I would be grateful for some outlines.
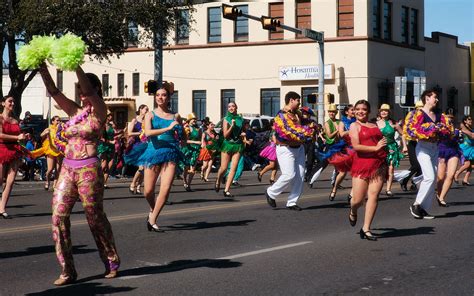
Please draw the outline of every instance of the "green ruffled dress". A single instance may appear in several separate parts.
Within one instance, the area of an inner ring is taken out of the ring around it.
[[[186,144],[181,150],[184,155],[190,166],[194,166],[196,163],[201,149],[201,145],[199,144]],[[188,140],[195,141],[201,141],[200,133],[198,128],[194,127],[190,127],[191,131],[189,135],[188,136]]]
[[[100,158],[103,159],[107,160],[111,160],[113,156],[115,148],[114,144],[108,142],[114,140],[115,132],[112,126],[111,125],[107,125],[103,135],[104,140],[106,141],[100,141],[97,148],[97,152]]]
[[[400,160],[404,158],[404,154],[400,151],[398,144],[395,140],[395,130],[391,125],[389,121],[385,120],[385,124],[384,128],[380,129],[382,134],[386,138],[387,142],[387,144],[385,148],[388,154],[387,155],[387,164],[389,165],[392,163],[394,167],[399,167],[400,161]]]
[[[223,140],[219,151],[230,153],[235,153],[237,152],[242,153],[244,149],[244,144],[241,136],[243,125],[243,119],[240,115],[227,112],[227,116],[223,119],[228,123],[229,127],[232,123],[232,119],[234,119],[235,123],[231,131],[231,135],[227,138]]]

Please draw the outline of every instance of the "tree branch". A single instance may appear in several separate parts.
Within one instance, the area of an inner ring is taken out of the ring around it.
[[[38,69],[34,69],[36,70],[31,71],[29,75],[25,80],[23,84],[23,88],[22,91],[24,91],[29,84],[36,75],[38,73]]]

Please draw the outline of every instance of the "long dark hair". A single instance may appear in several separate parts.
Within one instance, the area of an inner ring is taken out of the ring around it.
[[[140,115],[141,110],[144,108],[149,107],[145,104],[141,104],[138,108],[137,112],[136,110],[136,115]]]
[[[371,107],[370,103],[366,100],[359,100],[354,104],[354,108],[358,105],[362,104],[366,106],[369,114],[371,111]]]

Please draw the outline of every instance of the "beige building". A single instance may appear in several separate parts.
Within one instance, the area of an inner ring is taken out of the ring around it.
[[[324,31],[325,37],[325,92],[333,95],[335,104],[343,105],[367,98],[375,109],[383,103],[389,103],[392,107],[395,119],[401,117],[407,110],[394,103],[394,76],[408,76],[407,105],[413,105],[413,78],[419,76],[426,76],[426,88],[438,88],[441,94],[441,110],[452,109],[458,119],[464,114],[464,106],[470,105],[469,76],[469,47],[458,44],[457,37],[441,33],[433,33],[430,38],[424,37],[424,0],[287,0],[281,1],[231,2],[248,14],[258,16],[265,15],[275,17],[288,26]],[[288,31],[271,32],[264,30],[259,22],[242,18],[235,22],[222,18],[221,2],[206,1],[196,5],[190,30],[187,11],[181,11],[182,20],[168,39],[163,54],[163,80],[174,81],[176,92],[172,99],[172,109],[185,116],[192,111],[199,117],[209,116],[215,122],[223,116],[228,101],[235,100],[241,113],[273,115],[282,107],[285,93],[292,90],[302,93],[306,105],[306,95],[317,91],[318,44]],[[105,99],[120,126],[132,118],[137,107],[141,104],[153,105],[153,98],[144,92],[144,82],[153,78],[154,50],[141,45],[130,49],[118,59],[112,58],[110,63],[85,60],[84,69],[97,74],[103,80]],[[66,94],[71,97],[75,96],[73,73],[57,73]],[[131,27],[132,33],[138,29]]]

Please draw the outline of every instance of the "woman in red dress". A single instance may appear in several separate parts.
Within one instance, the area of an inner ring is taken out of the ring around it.
[[[0,189],[1,187],[6,173],[6,183],[2,195],[0,206],[0,216],[4,219],[12,218],[6,213],[6,206],[9,199],[12,188],[16,175],[20,159],[23,154],[24,149],[20,146],[19,141],[24,140],[26,136],[24,133],[21,133],[18,121],[13,116],[14,101],[13,97],[7,96],[2,98],[1,104],[4,111],[0,115]]]
[[[351,226],[355,226],[357,221],[357,211],[367,196],[364,224],[360,231],[360,238],[374,241],[378,239],[370,232],[370,227],[374,217],[377,206],[379,194],[387,177],[386,152],[384,148],[387,142],[377,125],[372,123],[368,122],[368,116],[370,112],[370,105],[368,101],[364,100],[359,100],[355,105],[356,123],[351,125],[349,134],[353,148],[356,153],[353,157],[352,168],[351,167],[353,197],[351,200],[349,219]]]

